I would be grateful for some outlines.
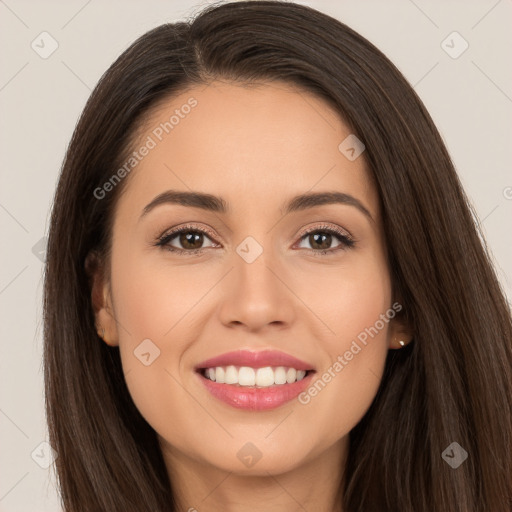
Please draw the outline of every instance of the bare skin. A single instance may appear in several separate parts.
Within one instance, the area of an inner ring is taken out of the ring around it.
[[[136,149],[150,136],[157,142],[126,179],[115,213],[111,261],[103,280],[99,271],[94,282],[93,296],[98,327],[105,329],[104,339],[110,345],[119,347],[128,388],[138,409],[158,435],[175,494],[183,511],[214,512],[342,511],[340,485],[346,460],[349,431],[359,422],[375,397],[383,372],[387,351],[410,341],[409,331],[395,315],[351,357],[346,355],[359,335],[385,315],[394,304],[377,192],[369,178],[363,157],[350,161],[337,147],[352,132],[323,100],[280,81],[252,86],[217,81],[192,88],[159,105],[145,121]],[[275,409],[258,412],[238,409],[218,400],[206,390],[194,368],[201,361],[240,348],[252,350],[277,349],[312,364],[318,378],[330,369],[331,378],[321,390],[300,402],[297,398]],[[197,191],[223,197],[230,209],[225,213],[163,202],[142,215],[144,208],[160,194],[168,190]],[[284,215],[284,206],[295,194],[334,191],[353,196],[364,209],[347,203],[324,204]],[[163,234],[192,223],[191,231],[208,230],[194,245],[203,251],[190,255],[171,252],[168,247],[190,251],[178,234],[165,247],[156,245]],[[193,96],[198,103],[159,141],[153,131]],[[353,241],[351,247],[334,235],[315,244],[312,232],[325,234],[325,228],[339,229]],[[143,364],[134,352],[147,338],[151,364]],[[249,264],[236,250],[242,245],[252,251],[261,248],[261,254]],[[250,466],[242,461],[240,450],[255,450],[262,457]],[[342,371],[332,369],[343,358]],[[248,236],[257,244],[244,246]]]

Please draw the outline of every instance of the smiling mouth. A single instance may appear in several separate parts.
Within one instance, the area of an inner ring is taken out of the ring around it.
[[[239,366],[229,365],[204,368],[199,368],[197,371],[202,377],[210,381],[220,384],[227,384],[235,387],[256,388],[266,388],[279,386],[283,386],[299,382],[315,371],[313,370],[305,370],[282,366],[268,366],[256,368],[245,366]]]

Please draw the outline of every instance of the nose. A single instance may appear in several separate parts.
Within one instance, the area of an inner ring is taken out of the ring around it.
[[[248,331],[255,332],[267,329],[282,329],[290,326],[295,318],[294,296],[286,280],[287,273],[282,267],[282,263],[277,262],[275,258],[270,257],[270,251],[264,251],[261,255],[250,263],[237,254],[234,257],[234,267],[227,277],[222,290],[222,302],[219,313],[221,322],[228,327],[238,326]]]

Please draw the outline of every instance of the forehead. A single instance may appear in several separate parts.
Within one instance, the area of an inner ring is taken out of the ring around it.
[[[249,84],[216,81],[206,85],[194,86],[154,106],[140,127],[132,149],[136,151],[145,146],[149,148],[136,164],[128,177],[122,201],[138,202],[148,200],[167,189],[196,190],[224,197],[230,204],[239,202],[239,208],[268,207],[275,201],[276,208],[282,206],[283,198],[310,191],[323,190],[335,190],[358,195],[375,214],[378,202],[375,191],[370,182],[364,159],[349,160],[338,146],[351,134],[350,129],[327,103],[315,95],[283,82]]]

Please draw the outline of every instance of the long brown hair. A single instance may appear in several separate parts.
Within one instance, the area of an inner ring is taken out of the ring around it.
[[[393,284],[414,330],[414,340],[405,349],[388,351],[385,372],[375,400],[360,423],[351,431],[343,505],[344,512],[400,512],[467,511],[497,512],[507,510],[512,496],[512,330],[510,313],[447,150],[424,105],[400,72],[376,47],[342,23],[311,8],[289,2],[249,1],[210,6],[189,22],[164,24],[143,35],[108,68],[90,97],[72,137],[61,172],[51,218],[44,287],[44,357],[46,405],[50,442],[59,455],[55,464],[65,512],[175,511],[173,492],[154,431],[137,411],[125,384],[118,348],[109,347],[97,337],[85,260],[92,249],[108,258],[114,206],[124,183],[100,200],[94,194],[119,168],[148,109],[188,87],[219,78],[241,82],[281,80],[322,97],[367,146],[363,156],[380,195]],[[444,461],[441,453],[454,441],[468,453],[468,457],[456,470]]]

